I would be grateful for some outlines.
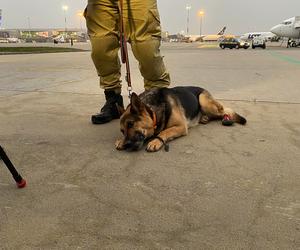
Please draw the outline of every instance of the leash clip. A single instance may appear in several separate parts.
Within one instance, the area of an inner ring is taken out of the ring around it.
[[[130,86],[127,87],[129,98],[131,98],[132,92],[132,87]]]

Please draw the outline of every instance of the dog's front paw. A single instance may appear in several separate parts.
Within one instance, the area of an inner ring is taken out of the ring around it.
[[[147,144],[147,146],[146,150],[149,152],[155,152],[159,151],[162,147],[163,145],[162,141],[159,140],[159,139],[155,139],[151,141]]]
[[[207,124],[209,121],[209,117],[207,115],[203,115],[200,119],[200,123],[203,124]]]
[[[119,139],[115,142],[115,146],[117,150],[124,150],[124,143],[125,145],[124,139]]]

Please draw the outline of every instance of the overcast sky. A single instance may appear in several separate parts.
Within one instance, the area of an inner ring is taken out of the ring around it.
[[[186,29],[187,12],[185,8],[187,4],[191,4],[190,17],[190,33],[195,34],[199,33],[200,22],[197,13],[202,8],[205,12],[205,16],[203,20],[203,34],[213,34],[220,30],[223,26],[227,26],[227,33],[238,34],[242,34],[251,31],[268,31],[274,25],[292,16],[300,15],[300,0],[202,0],[158,0],[159,8],[163,29],[172,33],[177,33]],[[2,28],[28,28],[29,24],[33,28],[64,28],[64,14],[62,10],[62,5],[68,5],[67,20],[69,28],[80,28],[80,19],[76,14],[85,7],[87,0],[0,0],[0,9],[2,9]]]

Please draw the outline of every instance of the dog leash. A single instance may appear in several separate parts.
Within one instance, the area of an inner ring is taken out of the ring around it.
[[[131,98],[132,90],[131,75],[130,71],[130,67],[128,53],[127,41],[126,34],[124,26],[124,20],[123,9],[124,11],[123,4],[123,0],[120,0],[120,9],[119,7],[120,13],[120,39],[121,55],[121,59],[123,64],[126,64],[126,74],[125,78],[128,86],[127,88],[129,96],[129,98]],[[157,139],[160,140],[163,144],[164,148],[166,152],[169,152],[169,146],[162,138],[158,136],[155,136],[150,139],[151,140]],[[155,124],[156,122],[156,116],[155,118]]]
[[[127,41],[126,34],[124,26],[123,4],[123,0],[120,0],[120,9],[119,7],[120,15],[120,39],[121,55],[121,59],[123,64],[126,64],[126,74],[125,78],[128,86],[127,88],[130,99],[132,92],[132,88],[131,77],[129,60],[128,53]]]
[[[146,140],[145,142],[148,143],[156,139],[157,139],[161,142],[162,142],[165,152],[169,152],[169,144],[166,144],[168,143],[164,141],[161,137],[157,135],[156,137],[155,135],[151,137]],[[146,151],[148,150],[146,149],[145,149]]]
[[[162,138],[158,136],[154,136],[152,140],[157,139],[163,143],[164,148],[165,152],[169,152],[169,144],[166,143],[168,142],[165,142]]]

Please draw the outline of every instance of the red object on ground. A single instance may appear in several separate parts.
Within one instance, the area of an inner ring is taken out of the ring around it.
[[[22,177],[18,172],[4,150],[0,144],[0,160],[2,160],[10,172],[14,179],[17,184],[18,188],[24,188],[26,185],[26,180],[22,178]]]
[[[226,113],[223,117],[222,121],[222,125],[227,126],[229,126],[233,125],[234,122],[231,116],[227,114]]]
[[[27,184],[26,180],[24,179],[23,179],[19,182],[17,182],[17,187],[20,188],[24,188]]]

